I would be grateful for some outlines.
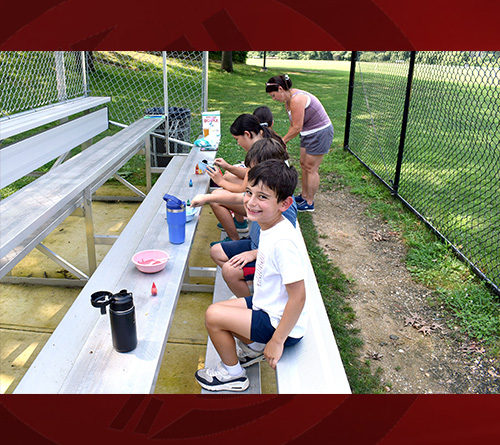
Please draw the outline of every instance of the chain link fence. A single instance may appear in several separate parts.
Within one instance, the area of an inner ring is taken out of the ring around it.
[[[155,151],[158,145],[163,145],[163,152],[182,153],[189,152],[190,145],[201,133],[201,114],[206,108],[206,64],[202,51],[179,52],[109,51],[79,52],[36,52],[2,51],[0,55],[0,119],[6,119],[15,114],[85,96],[110,96],[109,110],[110,122],[119,126],[126,126],[148,114],[164,114],[168,108],[169,136],[178,142],[169,142],[169,149],[165,150],[165,126],[161,129],[153,144]]]
[[[410,208],[450,245],[500,295],[500,52],[353,52],[345,140],[344,145]]]
[[[85,95],[85,79],[82,67],[82,52],[54,52],[40,51],[32,52],[10,51],[0,51],[0,117],[8,117],[17,113],[27,111],[83,96]]]

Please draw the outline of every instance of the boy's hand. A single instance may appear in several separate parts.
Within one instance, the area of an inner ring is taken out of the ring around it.
[[[267,343],[267,344],[264,350],[264,356],[266,360],[274,371],[278,362],[282,355],[284,347],[283,343],[278,342],[272,339]]]
[[[199,207],[204,205],[207,201],[206,200],[206,196],[208,196],[203,194],[199,194],[195,196],[191,201],[190,207],[194,208],[195,207]]]
[[[254,261],[255,261],[256,257],[255,251],[247,251],[241,253],[234,256],[230,259],[228,260],[228,264],[236,268],[239,267],[241,270],[248,263]]]
[[[223,177],[221,171],[216,167],[212,167],[208,166],[207,167],[206,171],[213,181],[214,181],[218,186],[223,179]]]
[[[225,170],[227,170],[230,165],[222,158],[215,158],[214,163],[216,165],[221,168]]]

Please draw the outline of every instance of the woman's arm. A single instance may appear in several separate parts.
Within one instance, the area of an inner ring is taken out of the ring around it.
[[[291,124],[287,133],[283,138],[284,142],[287,143],[292,139],[299,135],[301,130],[302,130],[305,112],[305,106],[307,102],[307,96],[304,94],[299,94],[290,99]]]

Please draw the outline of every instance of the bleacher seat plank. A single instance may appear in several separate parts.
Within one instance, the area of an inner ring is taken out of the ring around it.
[[[191,194],[202,193],[208,189],[208,177],[204,175],[194,176],[194,164],[204,158],[214,157],[214,154],[201,153],[195,148],[188,157],[174,157],[67,313],[29,369],[14,392],[19,393],[146,393],[153,392],[171,324],[189,258],[189,254],[200,214],[186,225],[186,240],[184,244],[174,245],[168,241],[168,228],[165,218],[166,213],[163,195],[168,192],[185,200],[192,199]],[[100,311],[90,305],[90,295],[97,290],[118,291],[124,287],[134,294],[138,335],[138,347],[129,353],[119,353],[113,350],[108,316],[100,315]],[[167,251],[171,257],[164,271],[154,275],[144,274],[138,271],[130,260],[134,252],[149,248],[157,248]],[[152,297],[150,291],[153,280],[157,284],[158,296]],[[193,179],[193,187],[188,186],[189,179]]]
[[[107,107],[55,127],[3,148],[0,151],[0,188],[4,188],[13,182],[62,155],[108,129],[108,118]]]
[[[41,126],[89,109],[102,105],[110,101],[111,97],[84,97],[74,99],[59,103],[38,108],[10,116],[4,117],[0,119],[0,141]]]

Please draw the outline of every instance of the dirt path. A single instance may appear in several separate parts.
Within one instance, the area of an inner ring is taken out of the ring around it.
[[[428,305],[428,299],[433,297],[429,289],[413,281],[405,266],[406,248],[396,234],[383,221],[369,218],[366,214],[367,205],[344,189],[331,192],[321,192],[316,195],[313,219],[318,231],[320,243],[331,260],[348,277],[354,281],[354,289],[349,301],[358,316],[354,325],[361,330],[361,336],[365,343],[361,357],[373,361],[371,369],[383,368],[381,377],[388,393],[500,393],[500,372],[498,360],[488,359],[480,347],[458,333],[458,328],[449,328],[439,307]]]

